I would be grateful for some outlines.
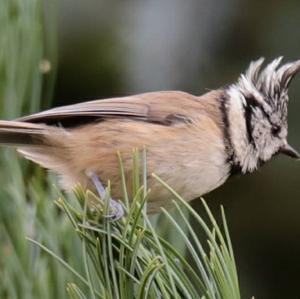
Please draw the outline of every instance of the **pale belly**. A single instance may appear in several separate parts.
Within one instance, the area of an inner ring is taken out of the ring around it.
[[[150,150],[147,157],[148,161],[147,166],[147,187],[150,191],[148,199],[148,212],[153,213],[159,211],[161,206],[167,208],[172,206],[172,200],[175,199],[174,195],[153,176],[154,173],[183,198],[187,201],[197,198],[217,188],[225,182],[229,175],[229,167],[224,164],[223,160],[210,156],[204,161],[197,155],[185,155],[178,153],[171,153],[169,158],[160,159],[159,154]],[[117,199],[121,199],[124,197],[121,185],[120,174],[117,160],[115,166],[105,170],[101,170],[97,172],[101,181],[105,184],[109,179],[111,182],[112,196]],[[133,197],[132,190],[132,161],[129,157],[124,164],[127,186],[127,190],[131,199]],[[114,169],[118,172],[112,173],[111,169]]]
[[[222,133],[209,118],[203,118],[193,126],[185,125],[178,127],[166,127],[145,123],[141,126],[131,122],[117,123],[118,129],[117,133],[111,130],[113,123],[101,123],[93,128],[99,136],[90,140],[78,130],[72,143],[80,139],[80,144],[72,149],[74,158],[70,169],[63,178],[66,188],[70,187],[76,183],[81,182],[84,187],[93,188],[86,175],[86,171],[92,171],[96,173],[104,184],[110,179],[112,188],[112,196],[119,200],[123,198],[120,176],[120,167],[116,152],[120,151],[122,156],[127,180],[127,187],[131,197],[132,193],[132,149],[137,148],[141,149],[146,148],[147,156],[147,184],[151,191],[148,202],[149,212],[155,212],[162,206],[169,206],[174,196],[151,175],[155,173],[181,196],[188,201],[207,193],[224,183],[230,172],[229,166],[227,162]],[[129,130],[133,135],[128,135]],[[106,136],[103,132],[108,132]]]
[[[160,163],[154,172],[157,175],[167,184],[181,196],[184,200],[189,201],[199,197],[215,189],[221,185],[227,180],[230,171],[228,166],[223,163],[219,164],[209,158],[205,161],[204,161],[198,157],[193,157],[189,156],[170,163]],[[166,207],[171,205],[174,198],[174,195],[155,178],[150,174],[148,181],[148,185],[151,190],[148,203],[149,212],[156,212],[162,206]]]

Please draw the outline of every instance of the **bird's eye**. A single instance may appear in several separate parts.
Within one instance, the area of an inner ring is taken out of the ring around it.
[[[281,130],[280,126],[277,125],[273,125],[271,129],[271,132],[273,136],[278,136],[278,134],[279,134]]]

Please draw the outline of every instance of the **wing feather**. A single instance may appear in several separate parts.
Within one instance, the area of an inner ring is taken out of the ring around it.
[[[107,99],[90,101],[72,105],[55,108],[27,116],[17,119],[19,121],[39,123],[51,123],[60,122],[66,119],[74,119],[75,121],[86,117],[103,118],[122,117],[138,119],[145,121],[155,122],[159,122],[163,123],[169,120],[169,115],[188,115],[188,113],[199,107],[198,97],[196,97],[187,93],[176,91],[166,91],[164,92],[152,92],[128,97]]]

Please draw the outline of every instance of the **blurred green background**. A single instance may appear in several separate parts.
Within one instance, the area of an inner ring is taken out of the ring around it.
[[[52,70],[57,69],[57,74],[51,71],[44,75],[41,108],[49,107],[53,92],[52,106],[67,104],[89,99],[119,96],[157,90],[181,90],[199,95],[211,89],[233,82],[252,60],[262,56],[268,60],[283,55],[286,61],[300,58],[300,4],[299,0],[277,1],[228,0],[224,1],[210,0],[164,0],[140,1],[60,0],[54,8],[47,1],[44,9],[46,45],[50,44],[40,57],[50,59]],[[253,174],[233,179],[220,188],[205,197],[212,208],[216,213],[221,203],[225,206],[240,277],[242,297],[247,298],[254,294],[256,298],[298,298],[300,273],[300,163],[284,157],[276,157],[272,162]],[[289,142],[300,151],[300,74],[290,86],[289,125]],[[194,201],[193,206],[197,208],[198,202]],[[21,70],[23,65],[16,65]],[[5,48],[7,43],[0,46]]]

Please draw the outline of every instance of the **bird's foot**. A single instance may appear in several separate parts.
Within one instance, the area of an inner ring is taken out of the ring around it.
[[[110,214],[104,216],[114,221],[118,220],[124,216],[124,210],[122,205],[114,199],[110,198],[109,203],[109,212]],[[102,200],[105,198],[106,194],[105,188],[104,187],[98,177],[94,172],[89,172],[88,175],[92,181],[99,195]]]

